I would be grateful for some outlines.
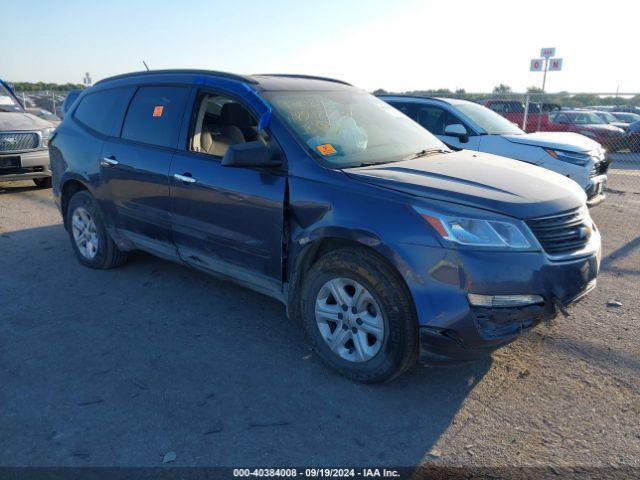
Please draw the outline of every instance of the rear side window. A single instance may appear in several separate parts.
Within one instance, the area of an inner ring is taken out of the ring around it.
[[[135,141],[159,146],[175,148],[178,140],[180,124],[190,88],[184,87],[170,87],[154,86],[152,87],[141,87],[136,93],[127,112],[122,131],[122,138]]]
[[[87,95],[81,100],[74,113],[74,118],[86,126],[104,135],[111,135],[113,126],[116,121],[121,121],[125,110],[131,89],[126,87],[101,91]]]
[[[415,120],[415,108],[412,104],[405,102],[388,102],[389,104],[406,115]]]

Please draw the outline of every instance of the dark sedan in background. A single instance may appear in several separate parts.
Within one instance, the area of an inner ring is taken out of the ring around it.
[[[595,113],[591,111],[581,110],[563,110],[550,113],[549,118],[549,123],[544,130],[551,131],[575,132],[586,136],[598,142],[608,150],[617,150],[624,146],[625,142],[625,131],[621,128],[609,124]]]

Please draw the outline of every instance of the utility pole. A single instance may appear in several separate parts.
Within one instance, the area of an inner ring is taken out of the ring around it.
[[[549,61],[549,57],[545,58],[543,74],[542,91],[542,93],[545,93],[546,79],[548,69]]]

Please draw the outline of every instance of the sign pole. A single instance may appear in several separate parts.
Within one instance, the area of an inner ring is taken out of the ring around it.
[[[546,83],[546,78],[548,69],[549,61],[549,57],[546,57],[545,60],[543,74],[542,92],[541,93],[542,97],[538,107],[538,115],[536,131],[540,131],[542,114],[543,109],[542,105],[544,98],[545,89]]]
[[[555,71],[560,71],[562,68],[562,58],[554,58],[556,51],[555,47],[550,48],[541,48],[540,55],[544,60],[544,66],[541,65],[542,59],[531,59],[530,71],[543,71],[543,77],[541,93],[541,101],[539,104],[538,112],[537,131],[540,130],[542,114],[544,110],[543,105],[546,86],[546,79],[548,70]]]

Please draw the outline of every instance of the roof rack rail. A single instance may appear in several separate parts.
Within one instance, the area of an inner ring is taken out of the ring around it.
[[[291,78],[295,78],[326,81],[342,84],[349,86],[353,85],[345,81],[340,80],[327,77],[309,75],[299,74],[255,74],[255,76],[269,76]]]
[[[379,96],[398,97],[410,99],[423,99],[436,101],[445,102],[449,99],[456,99],[456,97],[442,97],[426,95],[399,94],[385,93],[379,94],[374,94],[374,96],[379,97]]]
[[[105,78],[95,83],[95,85],[108,81],[137,76],[143,76],[157,74],[197,74],[210,75],[253,84],[259,83],[254,79],[248,76],[224,72],[198,69],[161,69],[159,70],[155,70],[131,72]]]

